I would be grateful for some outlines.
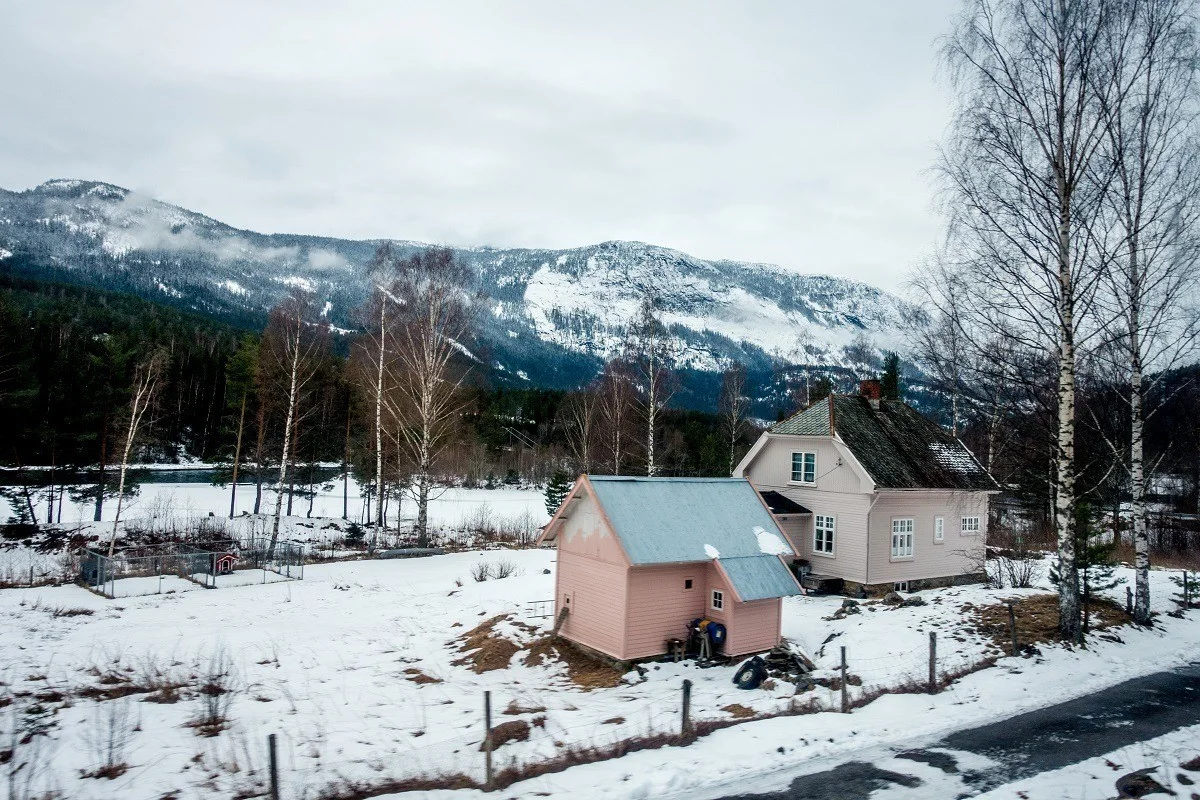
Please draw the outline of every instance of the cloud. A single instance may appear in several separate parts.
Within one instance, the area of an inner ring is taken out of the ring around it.
[[[705,257],[777,263],[801,271],[833,273],[893,287],[938,236],[926,171],[949,112],[934,83],[934,37],[946,31],[957,0],[721,4],[617,0],[600,7],[538,0],[442,4],[350,2],[346,7],[299,0],[283,16],[270,4],[219,0],[196,6],[169,6],[144,0],[14,4],[0,30],[0,68],[23,79],[0,84],[0,185],[18,189],[58,175],[111,181],[198,210],[244,229],[361,238],[411,239],[469,246],[569,247],[618,238],[653,242]],[[189,234],[151,227],[137,232],[170,247]],[[307,255],[311,267],[338,268],[327,254]],[[284,248],[275,259],[305,258]]]

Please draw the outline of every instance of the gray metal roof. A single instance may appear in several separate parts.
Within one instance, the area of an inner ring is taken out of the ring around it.
[[[798,595],[802,592],[787,567],[774,554],[753,556],[728,558],[719,558],[718,562],[729,578],[739,598],[743,601]]]
[[[740,478],[660,478],[597,476],[588,475],[588,480],[632,563],[638,565],[707,561],[716,558],[734,558],[764,555],[757,532],[766,532],[778,538],[784,554],[792,554],[776,523],[749,482]]]

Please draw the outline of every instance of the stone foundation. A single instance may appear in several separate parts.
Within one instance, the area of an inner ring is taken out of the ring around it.
[[[968,574],[920,579],[908,580],[908,591],[916,591],[981,583],[985,581],[985,576],[981,573]],[[894,583],[878,584],[864,584],[847,580],[844,585],[843,595],[850,597],[881,597],[894,590]]]

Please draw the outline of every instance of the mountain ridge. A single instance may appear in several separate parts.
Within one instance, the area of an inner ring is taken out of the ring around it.
[[[489,305],[480,332],[494,372],[507,381],[564,388],[587,381],[623,343],[626,325],[646,290],[655,292],[684,370],[712,375],[733,359],[747,364],[752,370],[769,371],[778,358],[836,369],[870,366],[882,342],[901,350],[907,328],[923,319],[920,310],[891,294],[863,282],[828,275],[800,273],[775,264],[701,259],[675,249],[642,242],[612,240],[573,248],[450,247],[474,271]],[[387,241],[402,257],[431,245],[404,239],[350,239],[302,234],[255,232],[106,182],[54,178],[26,191],[0,190],[0,268],[125,291],[252,327],[292,285],[314,291],[335,325],[353,329],[353,310],[366,294],[366,266],[378,245]]]

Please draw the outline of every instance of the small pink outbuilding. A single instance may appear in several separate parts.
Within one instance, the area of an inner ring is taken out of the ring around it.
[[[636,660],[665,654],[668,640],[686,638],[688,624],[695,618],[706,618],[726,625],[725,655],[738,656],[770,650],[781,638],[782,598],[802,593],[783,559],[794,556],[782,532],[755,489],[744,479],[712,478],[648,478],[581,475],[545,529],[540,541],[557,545],[555,615],[564,614],[559,634],[574,642],[620,660]]]

